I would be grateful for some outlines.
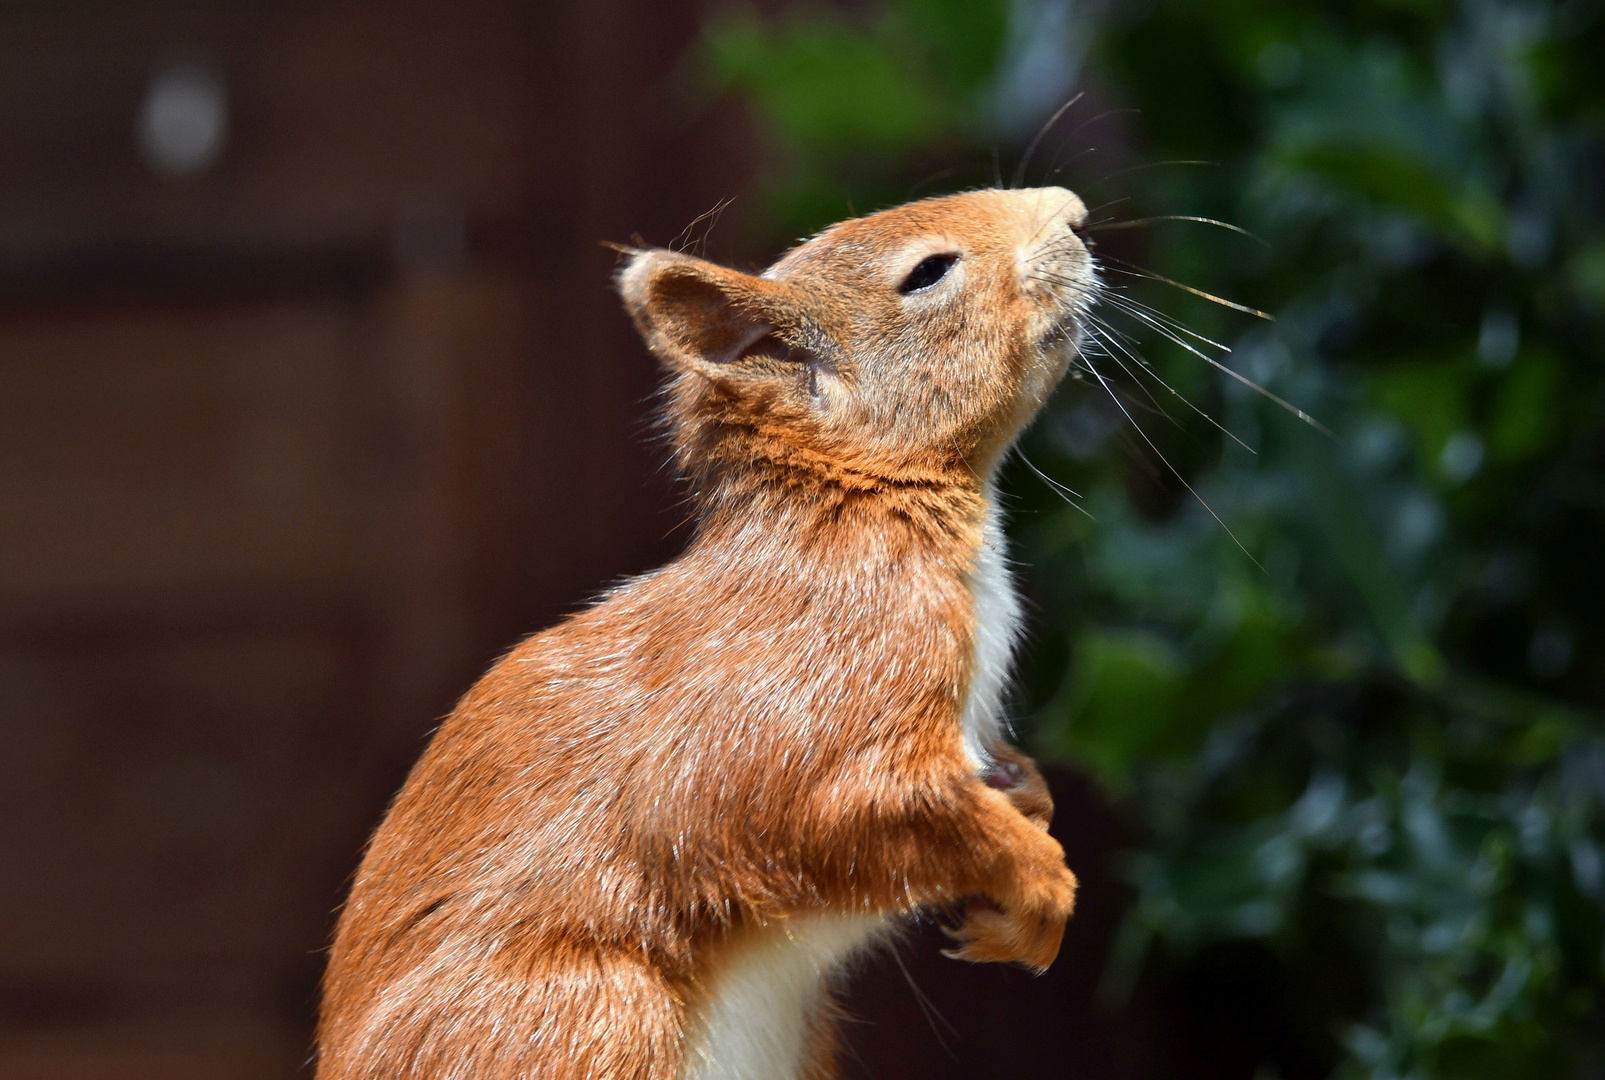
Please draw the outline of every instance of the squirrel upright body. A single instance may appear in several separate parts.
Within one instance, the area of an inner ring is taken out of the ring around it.
[[[823,1080],[834,1075],[830,978],[852,954],[919,910],[967,902],[955,955],[1047,966],[1074,901],[1074,881],[1045,825],[1052,804],[1030,762],[1002,743],[998,708],[1018,620],[990,484],[997,463],[1065,370],[1096,283],[1076,227],[1085,211],[1068,191],[980,192],[917,203],[831,228],[757,278],[666,251],[633,252],[620,287],[643,336],[672,372],[667,415],[679,462],[692,481],[698,528],[685,554],[514,649],[471,689],[435,737],[373,838],[340,921],[326,979],[319,1035],[319,1080],[634,1078],[641,1080]]]

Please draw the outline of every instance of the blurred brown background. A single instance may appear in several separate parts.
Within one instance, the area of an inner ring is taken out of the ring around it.
[[[0,14],[0,1078],[286,1078],[305,1066],[323,943],[362,842],[437,718],[498,651],[608,583],[672,553],[679,512],[646,428],[655,371],[610,294],[608,239],[664,242],[749,179],[748,130],[731,107],[686,108],[671,76],[703,13],[697,6],[623,0],[557,4],[429,0],[358,3],[8,3]],[[1095,887],[1058,974],[1043,982],[940,962],[929,939],[908,951],[945,1020],[923,1017],[897,963],[884,960],[861,986],[855,1067],[868,1075],[1000,1075],[1050,1060],[1078,1075],[1126,1075],[1139,1051],[1086,1009],[1115,908]],[[1085,827],[1069,844],[1094,880],[1113,840]]]
[[[320,948],[363,838],[435,720],[497,651],[622,573],[647,567],[666,550],[672,507],[642,426],[655,374],[608,290],[613,256],[597,242],[641,233],[662,243],[743,179],[739,129],[716,112],[688,122],[663,85],[696,24],[695,8],[645,2],[548,5],[488,2],[252,3],[8,3],[0,20],[0,877],[0,1077],[287,1076],[305,1056]]]

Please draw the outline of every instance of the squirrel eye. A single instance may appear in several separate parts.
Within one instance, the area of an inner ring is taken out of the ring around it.
[[[898,288],[899,292],[904,295],[931,287],[941,280],[958,259],[958,254],[947,253],[928,256],[915,266]]]

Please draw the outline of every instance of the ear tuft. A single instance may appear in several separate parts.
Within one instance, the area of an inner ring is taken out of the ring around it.
[[[675,258],[672,253],[659,249],[632,249],[618,246],[622,264],[614,275],[616,287],[624,301],[626,309],[644,337],[648,335],[650,323],[648,309],[648,283],[653,274],[659,270],[665,261]]]

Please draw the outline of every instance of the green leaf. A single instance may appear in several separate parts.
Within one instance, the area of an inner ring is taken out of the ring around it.
[[[995,72],[1002,55],[1008,29],[1009,6],[999,0],[901,0],[898,6],[904,24],[931,44],[940,76],[964,94],[972,93],[983,86]]]
[[[1471,180],[1456,186],[1426,161],[1399,147],[1381,143],[1349,145],[1312,143],[1286,146],[1279,157],[1284,168],[1312,173],[1371,202],[1408,213],[1457,244],[1485,255],[1501,249],[1505,229],[1504,210],[1496,197]]]
[[[870,148],[879,151],[907,149],[935,139],[952,126],[953,105],[901,50],[890,49],[870,31],[826,15],[798,14],[773,27],[749,15],[733,15],[711,25],[705,41],[716,86],[745,91],[765,113],[772,128],[811,153],[838,153]]]
[[[1172,737],[1171,724],[1177,699],[1185,678],[1179,651],[1163,639],[1141,630],[1090,630],[1077,642],[1073,670],[1060,707],[1058,725],[1046,736],[1054,751],[1080,760],[1112,786],[1124,787],[1131,768],[1163,747]]]
[[[1519,355],[1498,390],[1488,430],[1488,447],[1496,459],[1507,462],[1524,461],[1553,444],[1556,436],[1563,428],[1555,422],[1561,410],[1560,393],[1560,368],[1554,357],[1542,349],[1530,349]]]

